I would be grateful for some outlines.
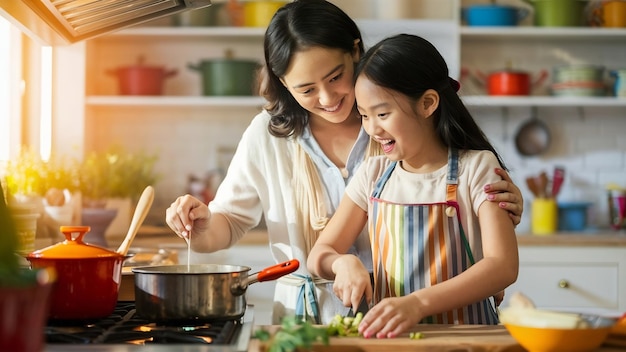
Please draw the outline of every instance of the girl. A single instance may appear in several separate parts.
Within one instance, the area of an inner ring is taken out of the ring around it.
[[[518,272],[518,253],[514,227],[505,211],[485,198],[482,185],[495,180],[492,169],[505,166],[456,93],[459,84],[448,76],[448,69],[443,58],[432,44],[420,37],[402,34],[384,40],[370,49],[358,64],[355,91],[358,108],[365,131],[381,145],[385,155],[367,159],[353,177],[337,210],[309,254],[308,267],[312,274],[334,281],[334,292],[348,306],[357,307],[361,298],[377,303],[363,318],[358,330],[366,337],[394,337],[419,323],[498,324],[495,309],[488,298],[514,282]],[[355,257],[347,252],[367,221],[372,251],[374,283],[373,292],[370,285],[369,270]]]
[[[333,294],[331,281],[311,276],[305,266],[308,254],[319,233],[338,205],[348,181],[368,154],[369,137],[363,130],[355,108],[354,85],[354,67],[363,53],[363,44],[360,31],[352,19],[330,2],[317,0],[290,2],[277,11],[267,29],[264,41],[265,66],[263,71],[261,92],[268,102],[265,110],[256,116],[242,136],[228,171],[209,207],[201,201],[188,195],[178,197],[166,211],[166,221],[177,235],[191,238],[192,250],[199,252],[212,252],[232,246],[264,217],[273,257],[277,263],[296,258],[302,263],[298,272],[277,280],[274,299],[273,323],[280,323],[283,316],[293,315],[319,323],[329,323],[336,314],[346,313],[348,309]],[[519,223],[523,204],[521,193],[504,171],[491,172],[494,177],[487,191],[496,205],[511,211],[513,223]],[[356,236],[351,253],[357,255],[371,271],[370,242],[365,228],[362,236]]]

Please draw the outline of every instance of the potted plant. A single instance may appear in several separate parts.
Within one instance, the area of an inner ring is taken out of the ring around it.
[[[89,242],[106,246],[105,233],[114,220],[119,219],[120,227],[127,229],[130,222],[131,204],[136,203],[146,186],[154,184],[158,178],[153,169],[158,157],[143,151],[137,152],[130,152],[120,146],[112,146],[102,152],[94,151],[88,152],[78,167],[79,188],[82,199],[82,224],[90,226],[91,230],[84,239]]]
[[[5,200],[4,191],[0,186],[0,351],[16,351],[37,352],[43,350],[43,330],[48,314],[49,299],[52,286],[55,280],[55,273],[53,269],[44,269],[32,270],[21,265],[17,251],[19,247],[19,236],[14,223],[13,217]]]
[[[58,225],[69,225],[73,220],[73,213],[72,194],[78,190],[78,180],[74,161],[52,155],[46,162],[35,152],[28,148],[23,148],[17,156],[7,162],[4,172],[4,179],[7,191],[8,204],[14,212],[14,217],[37,217],[36,237],[48,237],[54,239],[58,233]]]

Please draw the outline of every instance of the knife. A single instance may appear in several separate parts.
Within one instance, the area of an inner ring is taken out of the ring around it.
[[[361,300],[358,307],[357,306],[356,313],[351,306],[348,312],[347,317],[355,317],[357,313],[361,312],[364,316],[369,310],[369,306],[366,300],[366,296],[362,296]]]

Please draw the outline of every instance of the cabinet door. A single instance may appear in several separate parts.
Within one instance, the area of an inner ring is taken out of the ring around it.
[[[585,247],[543,246],[520,246],[519,251],[520,263],[518,279],[514,284],[507,288],[503,305],[508,306],[508,300],[513,292],[520,292],[528,296],[538,308],[567,310],[617,310],[624,309],[624,292],[626,248],[616,247]]]
[[[618,263],[587,263],[582,265],[574,262],[545,263],[537,262],[525,262],[521,264],[517,282],[507,290],[510,292],[519,291],[531,298],[538,307],[551,308],[595,308],[618,309]]]

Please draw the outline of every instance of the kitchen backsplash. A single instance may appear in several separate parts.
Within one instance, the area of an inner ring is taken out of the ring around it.
[[[517,186],[522,190],[525,200],[525,209],[522,222],[517,228],[518,233],[528,233],[530,229],[530,217],[531,203],[534,198],[525,183],[526,177],[536,175],[543,171],[551,175],[555,166],[565,167],[565,180],[556,201],[563,202],[590,202],[588,223],[592,227],[603,229],[608,227],[608,202],[605,187],[612,182],[626,188],[626,140],[624,136],[626,129],[626,112],[623,107],[598,107],[588,108],[566,107],[538,107],[537,117],[547,125],[551,134],[550,144],[546,152],[538,156],[526,157],[519,154],[515,146],[515,135],[519,127],[530,119],[531,109],[527,107],[508,107],[508,112],[499,107],[471,108],[470,109],[486,134],[502,155]]]
[[[522,222],[517,228],[518,233],[528,233],[530,229],[530,208],[533,197],[525,183],[525,178],[545,171],[551,174],[555,166],[562,166],[566,169],[565,180],[557,201],[582,201],[594,203],[589,210],[589,224],[602,228],[608,227],[608,210],[605,187],[612,182],[626,188],[626,112],[623,107],[601,107],[587,108],[565,107],[538,107],[537,117],[546,123],[551,133],[551,142],[547,152],[535,157],[523,157],[516,150],[514,140],[517,129],[530,118],[530,107],[509,107],[506,112],[502,107],[471,107],[471,111],[506,163],[515,182],[522,191],[525,199],[525,209]],[[160,107],[150,114],[137,115],[114,111],[110,115],[97,120],[100,140],[108,143],[117,140],[131,147],[144,148],[158,152],[160,158],[155,168],[162,175],[156,186],[156,197],[149,221],[158,224],[164,222],[164,210],[177,196],[185,193],[188,185],[188,175],[193,174],[201,175],[206,172],[223,166],[252,117],[258,112],[259,108],[213,110],[205,114],[182,108],[164,108]],[[124,129],[114,128],[123,124]]]

